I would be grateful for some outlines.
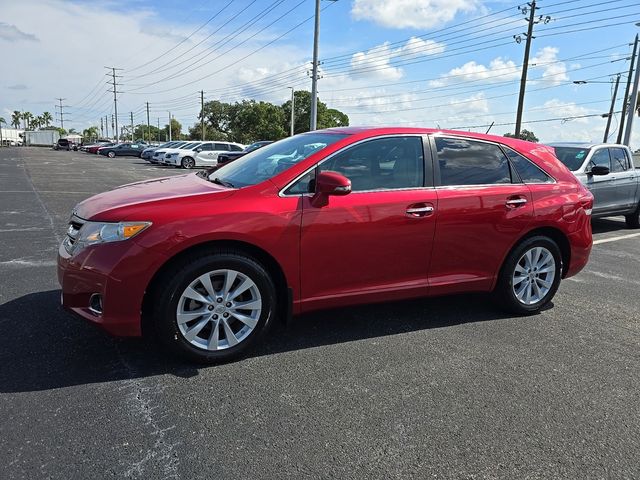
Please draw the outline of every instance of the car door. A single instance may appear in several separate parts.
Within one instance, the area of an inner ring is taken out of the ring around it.
[[[631,167],[631,162],[628,157],[625,149],[618,147],[610,147],[611,167],[611,171],[613,178],[613,182],[615,186],[616,204],[617,208],[629,209],[636,203],[635,200],[637,185],[637,181],[635,171]]]
[[[433,136],[430,141],[437,160],[434,164],[438,205],[434,246],[429,272],[430,291],[434,294],[443,294],[470,291],[484,291],[491,288],[496,274],[504,258],[516,239],[521,236],[533,218],[533,205],[531,192],[512,171],[510,164],[501,147],[491,142],[450,136]]]
[[[432,183],[431,159],[428,154],[426,162],[422,136],[399,135],[379,137],[350,146],[320,163],[316,171],[337,171],[352,181],[352,191],[349,195],[330,197],[328,205],[320,207],[312,206],[310,194],[302,197],[301,255],[300,260],[302,303],[303,310],[355,302],[372,302],[426,295],[428,286],[427,273],[435,226],[436,195]],[[311,172],[289,191],[300,185],[309,185],[315,172]]]
[[[611,171],[611,164],[609,147],[599,148],[594,150],[586,163],[585,169],[586,179],[585,184],[594,196],[594,200],[593,213],[596,214],[606,212],[614,209],[617,201],[617,195],[615,183],[615,176]],[[590,173],[593,166],[604,166],[610,169],[610,173],[606,175],[593,175]]]
[[[211,165],[216,163],[212,158],[213,154],[214,144],[211,142],[207,142],[198,146],[197,150],[199,150],[195,156],[196,165]]]

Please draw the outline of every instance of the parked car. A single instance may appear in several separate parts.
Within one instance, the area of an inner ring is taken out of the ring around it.
[[[100,149],[109,147],[114,146],[117,144],[113,142],[108,142],[106,143],[99,143],[86,147],[85,152],[90,153],[97,154]]]
[[[246,352],[277,319],[318,309],[466,292],[493,292],[502,308],[521,314],[537,313],[553,299],[562,278],[573,276],[587,264],[592,245],[590,217],[594,197],[554,155],[552,148],[515,139],[473,133],[410,128],[364,128],[346,127],[310,132],[283,139],[224,166],[209,176],[206,172],[138,182],[86,199],[75,207],[57,259],[63,307],[112,333],[123,336],[154,335],[170,350],[204,363],[225,360]]]
[[[153,154],[157,149],[162,148],[170,148],[184,142],[173,141],[171,142],[166,142],[160,145],[149,146],[143,150],[141,154],[141,158],[148,161],[152,158]]]
[[[567,143],[558,143],[553,145],[556,155],[594,195],[593,217],[625,216],[626,224],[631,228],[640,228],[640,170],[635,168],[629,147],[618,144]]]
[[[163,164],[164,159],[167,152],[171,152],[179,149],[187,147],[195,142],[182,141],[177,143],[171,147],[165,148],[160,148],[155,151],[149,161],[155,164]]]
[[[178,167],[189,168],[193,168],[194,162],[193,158],[197,153],[197,149],[201,147],[204,143],[199,141],[195,141],[187,144],[177,149],[171,149],[167,150],[161,163]]]
[[[240,152],[236,151],[232,151],[219,154],[217,158],[217,165],[221,166],[232,161],[237,159],[249,153],[274,142],[270,141],[259,141],[253,143],[246,147]]]
[[[207,144],[202,146],[202,150],[198,152],[194,158],[193,166],[197,166],[214,167],[218,165],[218,155],[234,152],[242,152],[245,146],[237,143],[229,142],[207,142]],[[184,167],[187,168],[192,168],[190,167]]]
[[[71,151],[73,147],[73,143],[67,139],[65,138],[60,138],[54,145],[54,150],[64,150]]]
[[[98,150],[98,154],[108,156],[109,158],[113,158],[117,156],[134,156],[139,157],[143,149],[143,145],[132,143],[121,143],[108,147],[103,147]]]

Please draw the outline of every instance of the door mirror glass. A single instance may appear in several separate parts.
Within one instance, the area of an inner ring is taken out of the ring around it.
[[[196,152],[200,153],[201,152],[204,150],[200,147],[196,149]]]
[[[601,165],[593,165],[589,173],[592,175],[600,176],[603,175],[607,175],[611,172],[610,171],[609,167]]]

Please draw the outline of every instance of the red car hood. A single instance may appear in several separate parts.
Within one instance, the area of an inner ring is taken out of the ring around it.
[[[113,190],[96,195],[81,202],[74,208],[74,214],[81,218],[89,220],[111,220],[111,215],[117,211],[122,215],[122,210],[135,206],[152,202],[168,201],[177,198],[190,197],[202,195],[213,194],[220,198],[225,198],[233,194],[234,190],[212,183],[194,174],[189,174],[143,181],[125,185],[118,187]]]

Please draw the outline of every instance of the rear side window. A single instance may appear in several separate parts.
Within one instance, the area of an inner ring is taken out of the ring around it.
[[[440,172],[441,185],[445,186],[503,184],[511,183],[511,177],[508,159],[499,147],[493,144],[470,140],[454,138],[435,137],[437,156]]]
[[[242,148],[237,145],[231,144],[229,146],[231,151],[236,151],[236,152],[244,150]]]
[[[229,149],[227,144],[219,143],[215,143],[214,146],[214,150],[219,151],[228,151]]]
[[[610,148],[611,164],[611,172],[622,172],[628,170],[630,166],[624,149],[620,148]]]
[[[553,180],[536,165],[524,156],[510,149],[505,147],[505,151],[521,180],[525,183],[547,183]]]
[[[207,144],[202,144],[200,147],[202,151],[212,151],[213,149],[213,144],[209,143],[205,143]]]

